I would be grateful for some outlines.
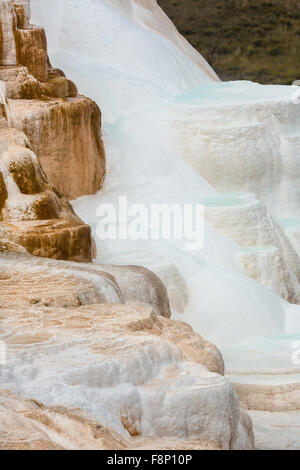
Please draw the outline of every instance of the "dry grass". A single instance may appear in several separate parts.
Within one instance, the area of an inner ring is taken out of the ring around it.
[[[300,0],[158,0],[159,4],[173,21],[181,32],[188,40],[209,62],[223,80],[247,79],[264,83],[274,83],[289,84],[300,77]]]

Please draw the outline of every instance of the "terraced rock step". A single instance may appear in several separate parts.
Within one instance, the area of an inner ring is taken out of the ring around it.
[[[300,430],[299,426],[300,418],[300,411],[280,412],[272,412],[250,411],[249,413],[254,423],[254,429],[256,440],[256,449],[261,450],[300,450]]]
[[[4,81],[6,94],[10,101],[6,104],[10,109],[10,124],[26,134],[50,181],[64,196],[74,199],[82,195],[94,193],[100,189],[106,172],[105,155],[101,132],[101,113],[95,102],[79,95],[75,84],[66,78],[63,71],[53,68],[50,63],[47,52],[47,42],[44,28],[30,25],[30,13],[29,2],[15,2],[11,0],[1,0],[0,29],[4,38],[0,45],[0,80]]]
[[[253,441],[251,421],[244,412],[240,413],[236,397],[228,381],[221,375],[223,364],[217,349],[193,332],[189,326],[156,316],[150,307],[144,304],[118,305],[97,304],[68,309],[38,306],[1,309],[0,314],[2,329],[1,339],[5,341],[7,349],[7,362],[0,370],[2,386],[24,396],[30,397],[50,405],[74,404],[100,424],[130,441],[130,446],[135,446],[131,438],[153,436],[158,439],[176,439],[176,445],[190,441],[204,441],[216,448],[253,448]],[[10,448],[17,448],[22,445],[17,436],[3,443]],[[7,436],[11,435],[13,418],[2,425],[2,431]],[[16,379],[23,368],[22,383]],[[63,436],[68,437],[68,430],[61,429]],[[104,446],[100,439],[97,449]],[[9,406],[9,396],[4,405]],[[28,429],[27,442],[31,437]],[[60,389],[59,395],[54,391]]]
[[[159,280],[144,268],[97,266],[55,261],[18,254],[0,254],[0,338],[6,346],[6,364],[0,367],[1,386],[24,397],[33,398],[41,403],[21,399],[2,391],[0,395],[0,412],[6,417],[0,429],[1,447],[10,449],[35,448],[67,449],[76,448],[146,448],[152,445],[161,448],[253,448],[252,426],[248,416],[239,410],[238,403],[229,382],[223,376],[224,366],[222,357],[217,349],[198,335],[187,324],[175,322],[156,314],[150,303],[158,310],[157,300],[166,294]],[[145,291],[133,292],[132,278],[137,283],[152,286],[152,297]],[[88,437],[96,425],[99,430],[96,438]],[[79,428],[87,437],[79,440],[77,432]],[[17,380],[20,366],[23,370],[21,383]],[[160,315],[166,315],[163,302],[160,306]],[[145,303],[137,303],[143,293]],[[73,404],[82,411],[72,410]],[[130,303],[124,304],[124,299],[131,299]],[[59,386],[59,394],[53,392]]]
[[[156,315],[170,318],[171,314],[168,296],[166,288],[157,276],[146,268],[134,266],[115,266],[75,263],[39,258],[26,255],[9,253],[1,253],[0,258],[0,266],[4,276],[9,276],[9,281],[5,290],[0,294],[5,304],[7,297],[5,293],[8,288],[15,293],[17,303],[28,303],[21,284],[18,280],[22,273],[26,273],[32,278],[33,290],[47,293],[47,298],[54,299],[57,305],[61,301],[66,303],[65,296],[60,297],[63,287],[57,289],[56,275],[61,279],[65,278],[66,292],[68,288],[68,283],[74,281],[76,287],[80,285],[83,291],[88,288],[89,295],[79,296],[80,304],[95,303],[110,303],[141,302],[151,305]],[[14,279],[16,279],[20,289],[14,289]],[[52,280],[43,287],[43,282],[48,279]],[[25,275],[24,282],[25,287],[27,280]],[[42,299],[41,295],[33,298]]]
[[[132,449],[191,450],[195,449],[202,450],[212,450],[216,448],[215,443],[199,441],[178,441],[174,439],[165,439],[145,438],[138,436],[129,439],[105,426],[103,426],[83,412],[75,409],[64,407],[48,407],[35,400],[21,399],[8,392],[0,392],[0,418],[4,426],[0,428],[0,450],[14,449],[19,450],[128,450]]]
[[[231,382],[241,401],[249,410],[256,410],[274,412],[300,411],[300,370],[294,372],[291,370],[284,373],[257,373],[233,375],[227,376]]]
[[[37,156],[50,182],[58,189],[60,193],[69,198],[74,199],[82,195],[94,193],[100,189],[105,173],[105,155],[100,128],[101,116],[99,109],[93,101],[82,96],[78,96],[71,98],[63,99],[49,99],[45,101],[29,100],[13,100],[9,101],[11,113],[11,125],[25,133],[29,139],[33,150]]]
[[[32,255],[48,257],[56,259],[66,259],[79,262],[90,262],[92,257],[92,243],[90,227],[85,224],[76,216],[67,200],[63,198],[49,182],[38,161],[36,155],[32,152],[30,144],[25,134],[11,127],[4,127],[0,132],[0,238],[23,247]]]
[[[228,380],[223,376],[224,366],[222,357],[217,348],[194,332],[190,326],[169,319],[170,313],[166,290],[160,280],[149,271],[141,267],[82,264],[33,257],[25,254],[1,253],[0,258],[0,339],[6,350],[6,362],[0,366],[0,415],[5,417],[0,426],[1,449],[73,449],[148,448],[152,446],[163,449],[192,448],[254,448],[251,420],[245,412],[240,411],[238,401]]]

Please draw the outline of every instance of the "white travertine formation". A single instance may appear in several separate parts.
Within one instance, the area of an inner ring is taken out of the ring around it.
[[[285,266],[283,255],[279,249],[272,245],[266,246],[252,246],[246,247],[239,252],[237,256],[240,263],[249,277],[259,282],[264,286],[274,290],[284,299],[293,299],[294,291],[292,279],[294,278]],[[288,278],[291,282],[286,282]]]
[[[300,167],[297,157],[300,142],[299,127],[300,123],[299,108],[293,98],[297,87],[279,86],[263,86],[249,82],[231,82],[220,84],[209,84],[176,99],[171,104],[168,111],[176,133],[177,145],[181,146],[183,158],[212,185],[220,192],[253,192],[271,210],[273,215],[283,218],[299,217],[299,189]]]
[[[277,250],[277,257],[269,257],[268,261],[270,272],[277,272],[277,281],[275,276],[271,283],[272,276],[268,275],[269,279],[268,287],[272,288],[285,299],[293,303],[299,303],[300,299],[300,279],[299,258],[291,243],[280,225],[271,215],[265,206],[258,200],[250,197],[231,194],[229,196],[223,195],[204,198],[203,203],[205,206],[205,220],[210,224],[219,232],[236,242],[242,248],[260,247],[260,252],[267,251],[271,245]],[[266,269],[266,265],[264,267],[257,265],[258,270],[252,270],[250,277],[259,281],[264,277],[262,270]],[[249,274],[249,265],[244,265],[247,274]],[[240,256],[245,256],[245,250],[242,250]],[[264,286],[267,282],[262,282]]]
[[[300,411],[286,412],[281,412],[267,413],[259,411],[251,411],[250,414],[255,424],[254,428],[255,434],[255,445],[257,450],[300,450],[300,438],[299,427]]]
[[[19,396],[38,400],[44,404],[32,411],[32,419],[47,406],[54,406],[53,413],[69,414],[72,424],[61,429],[61,433],[52,435],[57,445],[62,448],[77,448],[76,442],[68,440],[69,433],[76,437],[74,407],[85,413],[81,428],[89,432],[90,421],[106,428],[108,434],[119,436],[129,448],[141,445],[133,439],[139,437],[150,445],[151,439],[157,440],[154,445],[164,447],[164,439],[174,439],[178,448],[188,442],[195,448],[205,442],[216,449],[253,449],[252,424],[247,415],[239,409],[238,401],[228,380],[223,376],[224,366],[222,356],[212,344],[204,340],[187,325],[156,315],[150,305],[144,303],[112,304],[117,293],[104,275],[90,270],[88,265],[77,268],[70,263],[50,261],[14,254],[1,254],[0,258],[1,268],[1,282],[4,288],[0,293],[1,340],[5,342],[7,362],[0,369],[1,388],[10,390]],[[30,423],[21,418],[23,406],[20,402],[16,411],[20,414],[19,430],[14,439],[7,439],[16,429],[16,415],[11,413],[13,397],[1,393],[0,415],[7,415],[0,427],[1,445],[5,448],[20,448],[33,438]],[[105,444],[82,440],[82,448],[105,448]],[[45,446],[53,447],[47,428],[38,428],[46,440]],[[27,274],[20,279],[20,272]],[[63,410],[57,406],[68,407]],[[41,441],[36,446],[43,446]]]
[[[180,317],[223,349],[230,376],[243,401],[251,407],[278,410],[286,399],[291,409],[297,409],[300,403],[299,378],[293,371],[292,385],[287,378],[286,370],[291,371],[293,345],[300,337],[300,307],[284,301],[299,302],[300,291],[298,231],[300,166],[298,162],[300,109],[294,97],[295,87],[267,87],[246,82],[222,84],[197,53],[191,49],[170,24],[154,0],[97,0],[57,0],[36,0],[32,0],[34,21],[45,26],[48,34],[50,59],[57,66],[63,68],[79,87],[100,105],[104,115],[104,139],[109,162],[108,177],[102,193],[80,199],[73,204],[83,220],[91,225],[95,236],[97,232],[97,210],[100,204],[117,204],[119,196],[127,196],[129,204],[141,203],[148,209],[154,203],[204,203],[206,207],[205,242],[201,250],[188,253],[182,240],[98,240],[99,254],[95,262],[131,263],[132,252],[144,252],[145,267],[151,267],[159,256],[166,279],[171,279],[169,267],[174,266],[180,275],[169,282],[169,292],[177,284],[180,290],[179,298],[171,298],[171,304],[182,313]],[[95,322],[100,321],[106,334],[103,343],[109,350],[112,340],[109,331],[117,314],[118,331],[114,339],[117,345],[115,360],[95,365],[90,354],[91,337],[80,332],[80,347],[76,341],[71,356],[78,358],[77,370],[68,370],[71,351],[68,347],[61,353],[63,374],[56,370],[57,381],[51,389],[46,388],[50,378],[39,369],[44,350],[41,341],[35,349],[38,373],[36,380],[32,380],[33,370],[27,370],[31,380],[22,385],[21,393],[27,395],[39,390],[36,397],[50,404],[57,398],[56,388],[63,391],[59,399],[69,406],[78,405],[99,418],[104,410],[89,408],[90,403],[102,401],[108,414],[103,417],[120,431],[120,422],[132,435],[141,432],[147,435],[175,437],[184,440],[218,438],[214,445],[227,448],[230,429],[239,422],[228,381],[181,360],[169,337],[166,346],[160,329],[159,341],[151,336],[150,345],[143,332],[126,343],[120,337],[120,314],[125,319],[137,306],[112,307],[105,305],[101,307],[80,307],[79,330],[87,309]],[[233,447],[249,446],[249,423],[242,417],[240,435],[233,438]],[[106,379],[108,386],[114,385],[113,394],[97,389]],[[139,353],[133,362],[126,355],[131,347]],[[131,386],[118,388],[120,376],[130,382]],[[57,322],[57,312],[47,311],[47,316]],[[14,377],[10,385],[15,392],[19,385]],[[279,377],[279,363],[285,369],[284,378]],[[206,415],[206,407],[218,412]],[[200,424],[209,417],[204,430]],[[149,317],[145,322],[156,327]],[[250,384],[243,382],[250,376]],[[183,431],[182,422],[188,423]],[[42,308],[38,317],[43,318]],[[161,319],[162,324],[171,320]]]
[[[152,306],[153,310],[157,315],[169,318],[171,314],[170,309],[169,301],[166,289],[158,277],[153,273],[147,269],[135,266],[114,266],[67,262],[65,261],[58,261],[50,259],[15,256],[12,254],[8,256],[0,258],[0,266],[3,271],[14,272],[27,272],[37,274],[49,271],[63,277],[73,276],[93,284],[92,290],[98,292],[103,301],[110,303],[138,302],[147,303]],[[89,303],[98,303],[96,296],[94,302],[89,301]]]
[[[78,94],[75,84],[67,79],[63,71],[52,67],[48,58],[47,41],[44,29],[30,24],[30,5],[28,1],[2,0],[0,6],[0,73],[1,91],[5,85],[6,94],[0,91],[1,103],[4,107],[9,124],[25,133],[29,139],[33,150],[37,156],[50,182],[66,197],[75,198],[85,194],[93,194],[101,188],[105,174],[105,155],[101,132],[101,114],[97,105],[91,100]]]
[[[0,128],[0,237],[11,243],[22,246],[33,255],[51,257],[57,259],[68,259],[74,261],[91,261],[92,255],[92,244],[90,228],[81,221],[74,213],[68,201],[63,198],[49,182],[39,163],[38,159],[31,149],[29,141],[25,134],[9,126],[5,119],[6,125]]]
[[[239,199],[246,201],[252,192],[252,201],[232,210],[225,205],[231,195],[225,195],[220,209],[209,207],[210,214],[215,230],[206,224],[204,248],[196,253],[186,253],[181,243],[130,241],[115,242],[99,241],[100,255],[96,262],[115,260],[121,255],[123,263],[129,263],[132,251],[143,251],[148,254],[147,266],[151,267],[151,253],[162,256],[167,264],[176,266],[187,287],[189,302],[182,316],[201,332],[210,332],[210,337],[220,345],[235,344],[255,336],[283,335],[290,320],[290,306],[272,292],[270,288],[294,303],[299,299],[299,259],[286,234],[279,219],[291,217],[291,212],[298,210],[297,132],[299,120],[299,108],[293,99],[295,87],[264,86],[243,82],[224,84],[202,79],[204,71],[198,63],[197,73],[188,55],[183,57],[179,45],[173,55],[164,40],[164,22],[156,2],[151,2],[151,10],[142,2],[118,2],[108,1],[88,2],[87,8],[81,9],[77,0],[56,1],[50,14],[45,0],[32,0],[34,17],[44,24],[49,35],[50,55],[55,64],[66,69],[71,77],[100,104],[104,112],[104,135],[109,164],[109,177],[102,193],[90,198],[81,198],[73,206],[96,233],[98,206],[103,203],[117,203],[118,195],[127,195],[129,204],[139,202],[148,208],[152,203],[197,202],[216,196],[221,201],[224,192],[241,193]],[[268,256],[269,269],[276,273],[267,281],[265,273],[244,263],[250,275],[269,288],[265,288],[242,275],[239,244],[243,249],[258,246],[268,252],[270,244],[278,250],[278,256]],[[161,32],[159,46],[156,33],[148,25],[154,14],[156,19],[155,30]],[[140,61],[140,47],[147,52]],[[278,257],[282,263],[280,273],[278,267]]]

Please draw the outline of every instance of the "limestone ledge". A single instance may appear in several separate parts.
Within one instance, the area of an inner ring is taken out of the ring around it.
[[[51,182],[62,194],[74,199],[80,195],[97,192],[101,186],[105,171],[104,147],[102,142],[100,125],[101,117],[99,109],[93,101],[82,96],[78,96],[74,98],[38,100],[9,100],[12,126],[22,131],[26,134],[39,161]]]
[[[32,255],[83,262],[90,262],[92,257],[92,240],[90,227],[83,223],[75,214],[71,206],[49,182],[36,156],[32,151],[28,138],[21,132],[13,128],[5,127],[0,130],[0,238],[10,242],[9,251],[13,250],[14,244],[21,246]]]
[[[0,449],[7,449],[168,449],[253,449],[254,443],[251,420],[245,411],[240,410],[236,395],[225,377],[223,359],[216,347],[194,332],[189,325],[166,318],[166,290],[155,276],[143,268],[98,266],[39,258],[24,254],[0,253],[0,339],[6,347],[6,363],[0,367]],[[132,281],[143,286],[140,292],[132,289]],[[147,280],[150,292],[143,290]],[[156,290],[156,297],[149,293]],[[158,307],[157,298],[162,302]],[[22,381],[17,380],[22,373]]]
[[[150,304],[138,302],[125,302],[128,278],[120,272],[123,284],[119,292],[114,278],[80,265],[79,272],[72,263],[59,262],[15,254],[0,254],[1,275],[0,284],[6,288],[0,290],[1,340],[6,344],[6,364],[1,367],[0,415],[6,417],[1,423],[0,432],[2,448],[64,449],[147,448],[185,448],[252,449],[254,445],[251,421],[245,411],[240,411],[237,398],[230,384],[223,375],[224,367],[222,357],[215,347],[196,333],[186,324],[157,315]],[[17,380],[22,369],[23,381]]]
[[[2,289],[0,293],[0,305],[8,307],[15,305],[30,305],[35,304],[70,307],[74,305],[83,305],[97,303],[110,303],[141,302],[151,305],[154,313],[159,316],[170,318],[171,314],[168,296],[166,289],[157,276],[145,268],[130,266],[108,266],[61,261],[30,256],[21,250],[17,250],[18,245],[14,244],[10,251],[7,245],[12,243],[0,239],[0,268],[2,275]],[[221,354],[215,353],[216,370],[224,369]],[[133,289],[132,284],[139,285],[141,289]],[[4,243],[4,251],[1,256],[1,247]],[[76,295],[76,289],[80,289],[80,295]],[[67,289],[71,282],[71,290]]]

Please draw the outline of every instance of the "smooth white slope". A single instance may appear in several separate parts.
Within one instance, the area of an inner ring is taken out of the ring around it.
[[[116,203],[120,195],[128,195],[129,202],[149,205],[154,202],[203,202],[205,198],[214,196],[216,192],[193,166],[197,156],[209,166],[212,157],[205,153],[214,146],[209,138],[205,145],[198,147],[198,122],[201,118],[201,107],[206,106],[212,110],[211,120],[209,113],[204,117],[214,133],[223,125],[241,127],[226,149],[229,156],[234,149],[236,157],[232,159],[233,173],[240,165],[239,155],[243,152],[241,133],[250,112],[257,111],[257,118],[269,109],[271,122],[280,103],[288,102],[287,111],[283,115],[283,121],[291,131],[290,120],[291,89],[283,87],[268,87],[256,86],[255,93],[248,83],[232,85],[226,103],[223,98],[224,84],[209,85],[210,80],[200,55],[190,49],[162,14],[155,1],[149,2],[88,0],[84,2],[77,0],[59,0],[50,4],[48,0],[32,0],[34,21],[46,27],[50,48],[51,60],[77,82],[81,91],[93,97],[102,109],[104,121],[104,135],[109,167],[105,189],[101,194],[80,199],[74,205],[80,216],[92,226],[95,232],[97,221],[96,210],[100,203]],[[214,341],[220,347],[236,346],[255,337],[265,337],[285,334],[287,317],[291,318],[289,305],[269,289],[263,287],[245,276],[237,260],[239,251],[238,245],[228,238],[228,232],[223,236],[207,224],[204,249],[196,253],[186,253],[180,243],[153,242],[99,241],[99,262],[105,261],[143,264],[152,267],[160,257],[162,266],[175,265],[186,283],[189,296],[187,310],[180,318],[188,320],[195,329]],[[299,284],[297,267],[298,259],[279,227],[280,236],[268,240],[268,245],[278,245],[279,255],[284,260],[284,270],[289,274],[280,281],[280,292],[289,287],[296,292]],[[255,230],[258,238],[266,238],[257,213],[251,210],[248,221],[256,221]],[[268,154],[263,137],[258,142],[253,138],[257,160]],[[267,133],[267,140],[275,153],[280,151],[280,144],[275,138],[270,142]],[[222,202],[220,216],[226,220],[228,207]],[[185,152],[188,141],[193,150],[192,158]],[[225,182],[227,173],[225,162],[220,172]],[[185,144],[177,144],[182,129]],[[226,148],[224,138],[226,133],[217,141]],[[249,149],[249,163],[251,167],[253,154]],[[254,244],[251,237],[243,246]],[[195,108],[196,116],[187,116]],[[196,94],[187,94],[196,88]],[[261,101],[264,105],[262,111],[259,105]],[[252,189],[248,185],[241,190]],[[254,188],[265,186],[259,183]],[[227,191],[232,187],[229,181]]]
[[[32,0],[32,22],[45,25],[49,44],[49,52],[52,60],[58,66],[65,67],[78,84],[81,91],[99,102],[107,119],[114,118],[135,107],[156,101],[168,96],[173,96],[213,79],[218,80],[217,76],[209,66],[178,33],[154,0],[150,2],[125,0],[118,1],[96,0],[85,0],[84,4],[79,0],[54,0],[49,8],[49,0]],[[185,74],[180,73],[185,69]]]

